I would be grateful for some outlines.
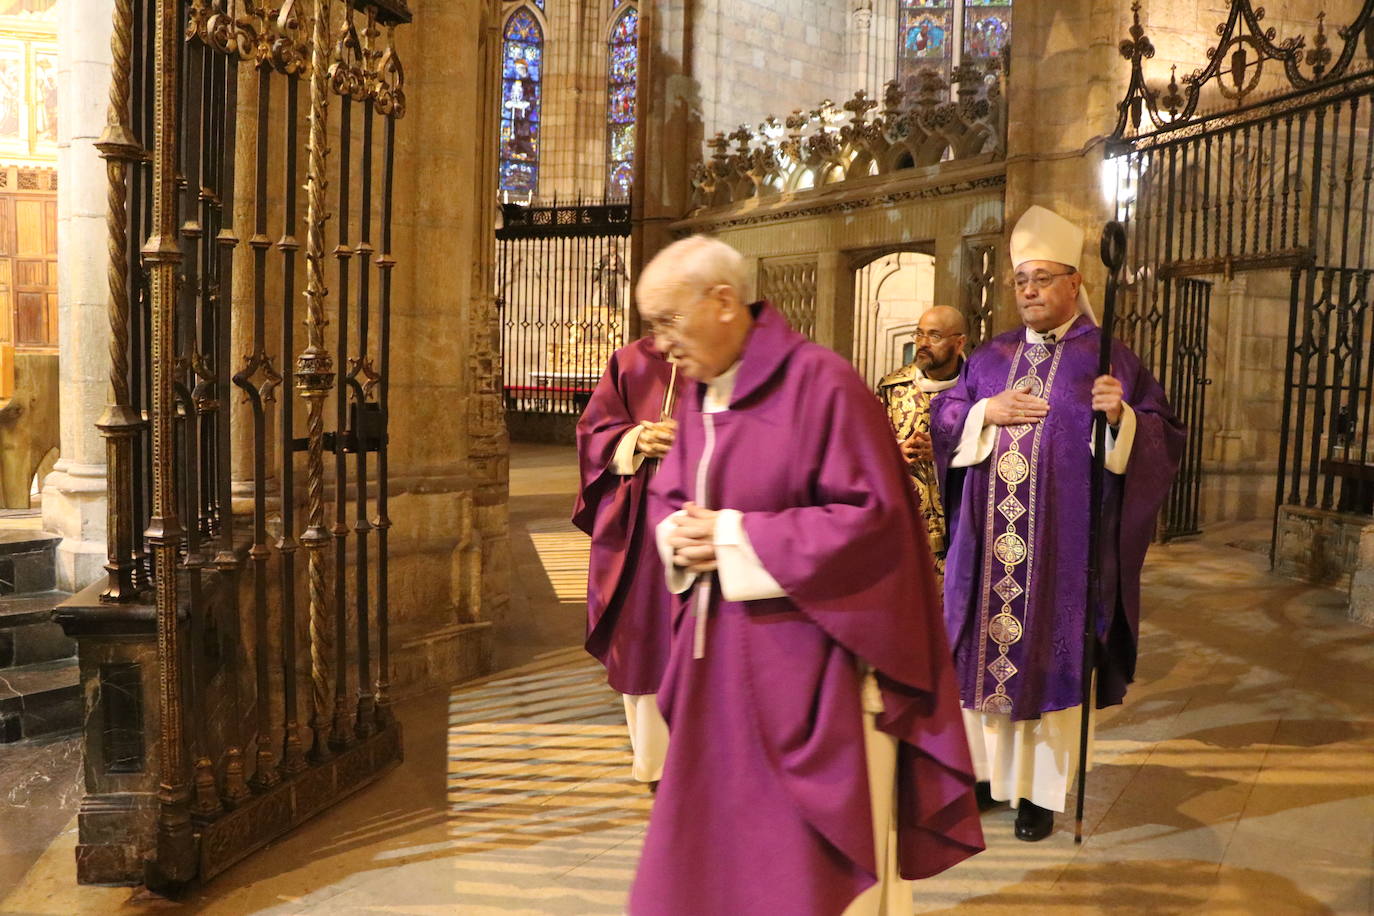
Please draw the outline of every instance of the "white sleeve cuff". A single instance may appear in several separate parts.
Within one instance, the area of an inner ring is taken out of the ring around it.
[[[644,428],[637,425],[624,434],[617,445],[611,464],[611,470],[616,474],[623,476],[632,476],[637,473],[646,456],[636,451],[638,440]]]
[[[997,426],[985,425],[985,414],[987,399],[981,399],[972,406],[966,418],[960,440],[950,463],[950,467],[970,467],[980,463],[988,458],[996,444]]]
[[[742,524],[742,513],[737,510],[723,510],[717,515],[713,540],[716,550],[717,573],[722,597],[730,601],[744,601],[786,597],[786,592],[764,567],[751,545]]]
[[[1126,472],[1137,426],[1135,413],[1128,403],[1122,402],[1123,412],[1117,429],[1113,431],[1109,425],[1105,449],[1104,466],[1107,471],[1120,475]]]
[[[678,510],[660,522],[655,531],[657,549],[665,571],[665,578],[668,590],[673,594],[682,594],[690,588],[696,578],[695,574],[673,564],[674,550],[668,541],[678,524],[678,520],[686,514],[684,510]]]

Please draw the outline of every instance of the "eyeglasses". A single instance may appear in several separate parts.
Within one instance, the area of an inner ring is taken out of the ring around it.
[[[649,331],[654,334],[660,334],[668,332],[675,329],[678,325],[683,317],[682,313],[674,313],[667,316],[649,322]]]
[[[959,334],[943,334],[937,331],[926,331],[918,329],[911,334],[912,339],[917,342],[926,341],[932,343],[938,343],[944,340],[956,337],[964,336]]]
[[[1037,289],[1044,289],[1051,285],[1057,277],[1068,276],[1078,272],[1072,269],[1067,271],[1056,273],[1040,270],[1028,275],[1021,273],[1014,274],[1012,281],[1017,291],[1022,291],[1029,285],[1033,284]]]

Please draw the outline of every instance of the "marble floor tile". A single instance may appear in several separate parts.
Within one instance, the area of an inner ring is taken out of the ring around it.
[[[1000,914],[1369,914],[1374,908],[1374,633],[1346,621],[1341,595],[1271,576],[1264,555],[1227,546],[1243,525],[1211,537],[1155,547],[1146,565],[1138,676],[1124,705],[1101,713],[1095,767],[1088,777],[1084,843],[1073,843],[1072,797],[1050,838],[1030,845],[1012,837],[1014,812],[1004,806],[982,815],[988,850],[914,888],[919,913]],[[620,701],[579,646],[583,607],[565,597],[577,579],[578,546],[566,529],[567,500],[577,478],[567,448],[519,448],[513,461],[511,519],[518,594],[512,597],[516,619],[497,650],[506,670],[403,705],[407,760],[386,778],[175,903],[128,890],[73,885],[74,824],[69,825],[0,904],[0,912],[70,916],[183,912],[218,914],[386,914],[390,916],[612,916],[624,910],[653,798],[631,779]]]

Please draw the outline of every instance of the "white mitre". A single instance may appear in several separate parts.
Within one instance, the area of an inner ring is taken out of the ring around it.
[[[1037,205],[1032,205],[1023,214],[1014,227],[1010,240],[1011,261],[1014,269],[1028,261],[1038,260],[1051,261],[1078,269],[1082,256],[1085,233],[1081,228],[1052,211]],[[1077,299],[1078,309],[1096,325],[1097,321],[1083,286],[1080,284]]]

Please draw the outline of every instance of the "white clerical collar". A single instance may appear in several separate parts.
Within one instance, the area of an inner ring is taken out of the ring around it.
[[[707,387],[703,401],[703,413],[716,413],[728,410],[730,401],[740,366],[742,361],[737,361],[729,369],[707,382]]]
[[[1050,344],[1063,339],[1078,317],[1077,313],[1067,321],[1067,322],[1048,332],[1042,334],[1029,327],[1025,327],[1026,342],[1032,344]]]
[[[917,369],[915,380],[917,385],[923,393],[933,394],[945,391],[954,386],[957,382],[959,377],[957,373],[949,379],[938,380],[927,377],[921,370]]]

